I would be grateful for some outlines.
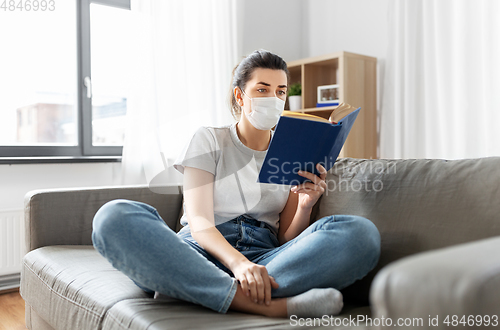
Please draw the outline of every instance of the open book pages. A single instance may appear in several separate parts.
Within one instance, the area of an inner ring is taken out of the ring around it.
[[[354,107],[346,103],[341,103],[340,105],[333,110],[329,118],[330,121],[333,122],[337,123],[346,116],[357,109],[357,108]]]
[[[356,110],[356,108],[346,103],[342,103],[333,110],[329,118],[330,119],[323,118],[319,116],[315,115],[307,114],[285,110],[282,115],[282,116],[308,120],[337,124],[339,121],[350,113]]]
[[[328,119],[320,117],[315,115],[307,114],[285,110],[282,115],[282,116],[295,118],[307,120],[323,122],[330,123],[330,122]]]

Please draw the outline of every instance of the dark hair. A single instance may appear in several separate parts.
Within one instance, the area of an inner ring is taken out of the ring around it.
[[[241,61],[233,70],[233,77],[229,97],[229,101],[233,117],[238,120],[241,113],[241,108],[235,99],[233,89],[238,86],[244,92],[247,83],[251,78],[253,71],[257,68],[261,68],[277,70],[283,70],[286,74],[288,81],[289,79],[289,73],[286,62],[281,57],[266,50],[256,50]]]

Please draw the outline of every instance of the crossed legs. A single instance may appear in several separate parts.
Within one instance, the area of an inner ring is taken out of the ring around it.
[[[332,288],[341,289],[366,275],[375,265],[378,259],[380,248],[380,236],[374,225],[364,218],[353,216],[331,216],[318,220],[297,237],[253,261],[266,266],[268,273],[274,277],[280,286],[272,292],[274,298],[269,306],[256,304],[242,292],[235,280],[187,244],[166,225],[153,207],[143,203],[124,200],[115,200],[104,205],[96,214],[94,218],[92,239],[95,247],[116,268],[121,271],[142,288],[156,291],[169,296],[199,304],[224,314],[229,308],[246,312],[271,316],[287,317],[287,297],[297,296],[313,288]]]

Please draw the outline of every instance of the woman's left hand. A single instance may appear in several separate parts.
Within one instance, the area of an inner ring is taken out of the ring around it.
[[[291,192],[299,194],[299,202],[298,206],[304,209],[311,209],[315,204],[319,198],[324,192],[328,188],[325,180],[327,172],[323,166],[318,163],[316,167],[320,174],[320,177],[314,174],[306,171],[299,171],[298,174],[310,180],[312,182],[305,182],[292,188]]]

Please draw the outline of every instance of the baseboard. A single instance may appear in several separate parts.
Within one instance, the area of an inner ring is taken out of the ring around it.
[[[1,290],[0,292],[0,296],[4,294],[17,293],[19,293],[19,288],[11,288],[13,289]]]
[[[2,291],[17,289],[20,287],[20,273],[16,273],[18,274],[4,275],[0,276],[0,293],[6,293]]]

